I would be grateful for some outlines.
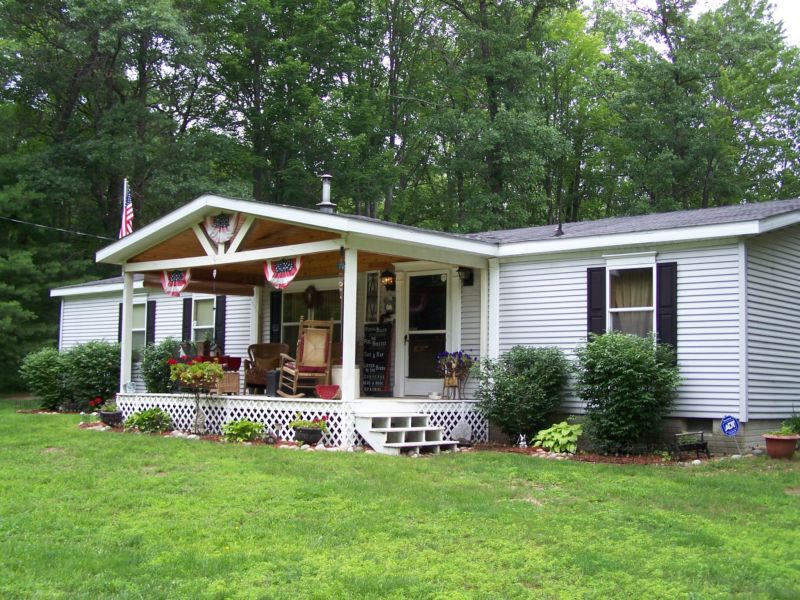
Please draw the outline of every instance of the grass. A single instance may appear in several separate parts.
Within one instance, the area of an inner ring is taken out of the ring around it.
[[[800,598],[800,459],[781,462],[758,459],[719,462],[700,467],[637,467],[547,461],[514,454],[468,453],[413,460],[362,454],[301,452],[79,430],[77,416],[20,414],[0,401],[0,598],[585,598]]]

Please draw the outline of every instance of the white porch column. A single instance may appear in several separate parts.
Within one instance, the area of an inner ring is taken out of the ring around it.
[[[254,286],[253,291],[254,292],[251,300],[250,315],[250,321],[249,344],[256,344],[261,342],[261,333],[262,329],[261,322],[262,308],[263,286]]]
[[[120,364],[120,392],[125,392],[124,385],[128,382],[132,380],[132,321],[133,299],[133,272],[124,272],[123,281],[122,310]]]
[[[403,398],[405,394],[408,320],[408,306],[407,275],[404,271],[398,270],[395,263],[395,287],[396,291],[395,298],[394,369],[394,385],[393,396]]]
[[[488,282],[489,280],[488,269],[479,269],[480,300],[479,341],[479,355],[482,360],[488,356],[489,322],[489,295]]]
[[[500,283],[500,268],[498,259],[493,258],[489,260],[488,285],[488,302],[489,306],[488,315],[489,320],[488,327],[488,357],[492,359],[499,359],[500,351],[499,329],[500,311],[499,293]]]
[[[346,248],[345,253],[344,284],[342,311],[342,398],[344,402],[349,402],[355,399],[358,393],[355,382],[356,337],[357,305],[357,281],[358,251],[353,248]]]

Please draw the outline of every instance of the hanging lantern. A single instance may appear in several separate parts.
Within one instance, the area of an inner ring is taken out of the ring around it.
[[[396,278],[394,273],[384,269],[380,276],[380,282],[386,289],[391,291],[395,289]]]

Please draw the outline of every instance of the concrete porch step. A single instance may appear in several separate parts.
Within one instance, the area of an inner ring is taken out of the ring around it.
[[[457,449],[457,442],[444,439],[444,428],[428,425],[429,415],[418,413],[373,413],[373,414],[356,414],[356,430],[370,445],[377,452],[390,455],[431,453],[438,454],[443,451],[451,451]]]

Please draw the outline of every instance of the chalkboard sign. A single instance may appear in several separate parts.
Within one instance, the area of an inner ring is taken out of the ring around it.
[[[364,344],[362,378],[362,393],[367,396],[374,396],[389,397],[393,394],[390,385],[390,365],[392,334],[392,326],[389,322],[384,324],[365,325],[364,332]]]

